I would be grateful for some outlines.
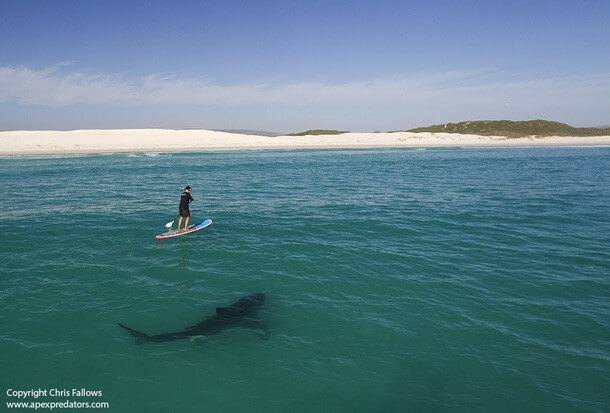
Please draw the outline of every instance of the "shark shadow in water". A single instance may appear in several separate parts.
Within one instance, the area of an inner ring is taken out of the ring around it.
[[[259,330],[263,333],[262,338],[266,339],[269,335],[269,330],[263,321],[257,318],[256,313],[264,304],[266,297],[265,293],[259,292],[244,297],[239,300],[228,307],[222,308],[216,307],[216,315],[209,317],[198,323],[185,328],[181,331],[151,335],[135,330],[120,323],[118,325],[129,332],[135,339],[135,344],[142,344],[148,342],[161,342],[188,339],[199,336],[207,336],[220,333],[224,330],[239,326],[247,327]]]

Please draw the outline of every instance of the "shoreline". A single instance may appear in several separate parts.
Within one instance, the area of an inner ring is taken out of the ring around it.
[[[420,133],[401,132],[385,133],[349,133],[334,135],[282,136],[273,137],[201,130],[137,129],[118,129],[112,130],[95,129],[91,130],[59,131],[8,131],[0,132],[0,156],[87,154],[150,152],[209,152],[232,151],[268,150],[329,149],[369,149],[479,147],[529,147],[610,146],[610,136],[578,137],[508,138],[499,136],[487,136],[424,132]]]
[[[250,147],[230,148],[220,147],[198,148],[200,147],[167,149],[151,148],[126,149],[106,150],[108,149],[85,150],[58,151],[16,152],[4,152],[0,151],[0,159],[12,157],[61,156],[107,155],[124,154],[144,154],[148,153],[155,154],[202,153],[268,151],[296,151],[300,150],[307,151],[360,150],[372,150],[377,149],[382,150],[403,149],[407,150],[426,149],[476,149],[493,148],[502,149],[519,148],[523,149],[536,148],[567,148],[610,147],[610,141],[609,143],[593,144],[550,144],[528,145],[459,145],[415,146],[399,145],[401,146],[354,146],[310,147],[296,146],[292,147],[288,146],[274,147]]]

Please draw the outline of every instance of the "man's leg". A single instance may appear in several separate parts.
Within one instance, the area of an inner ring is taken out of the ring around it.
[[[183,217],[181,215],[179,216],[178,225],[178,230],[180,229]]]
[[[184,229],[186,230],[188,227],[190,218],[190,214],[189,216],[187,216],[185,221],[185,225]]]

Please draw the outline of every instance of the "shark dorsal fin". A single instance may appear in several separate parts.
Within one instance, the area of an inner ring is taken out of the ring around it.
[[[226,308],[218,307],[217,306],[216,311],[217,316],[221,316],[227,313]]]

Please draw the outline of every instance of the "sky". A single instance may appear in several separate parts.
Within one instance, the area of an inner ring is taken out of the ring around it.
[[[248,129],[289,133],[309,129],[338,129],[356,131],[399,130],[454,121],[490,119],[550,119],[578,126],[610,125],[610,0],[464,1],[314,1],[160,1],[64,0],[58,1],[0,0],[0,130],[150,128]]]

